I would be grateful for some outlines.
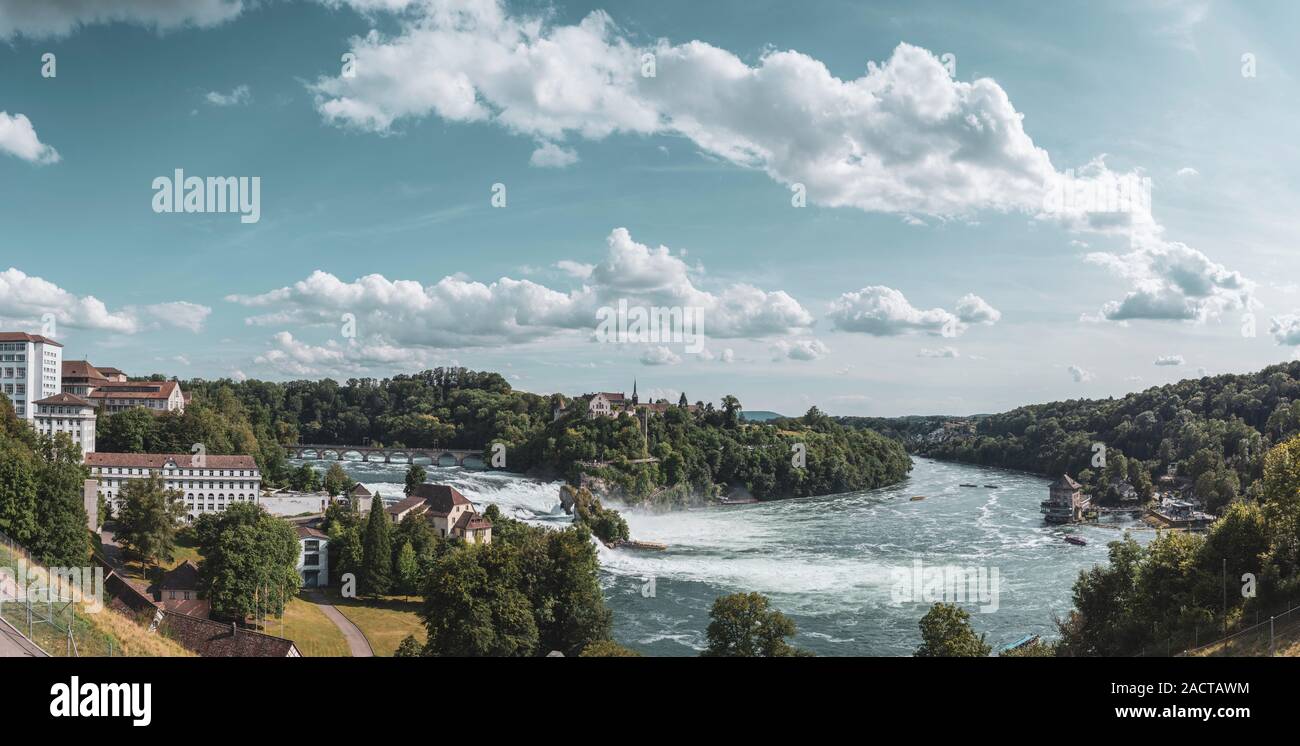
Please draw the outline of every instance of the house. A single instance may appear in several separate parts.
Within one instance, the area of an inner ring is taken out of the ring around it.
[[[369,513],[375,495],[362,484],[357,483],[347,494],[353,509],[363,514]]]
[[[490,543],[492,536],[492,522],[476,511],[471,501],[452,486],[425,483],[417,486],[412,495],[387,509],[397,522],[410,513],[425,515],[433,529],[443,538],[460,538],[469,543]]]
[[[82,454],[95,451],[97,418],[94,405],[82,397],[64,392],[34,402],[35,410],[33,425],[38,432],[52,436],[62,432],[67,433],[75,445],[80,447]]]
[[[1128,481],[1119,479],[1113,479],[1108,483],[1107,493],[1113,490],[1118,495],[1121,502],[1135,502],[1139,500],[1139,495],[1137,491]]]
[[[1049,498],[1039,505],[1047,523],[1071,523],[1083,520],[1083,512],[1090,506],[1090,501],[1083,495],[1082,486],[1067,474],[1063,475],[1049,486]]]
[[[313,526],[302,524],[295,526],[300,548],[296,568],[300,575],[303,587],[310,588],[326,587],[329,583],[328,556],[328,535]]]
[[[188,400],[176,381],[105,381],[90,392],[86,397],[109,414],[139,407],[157,414],[174,411],[182,413]]]
[[[211,608],[209,602],[199,597],[199,568],[187,559],[176,567],[166,572],[150,589],[156,604],[166,610],[177,613],[207,619]]]

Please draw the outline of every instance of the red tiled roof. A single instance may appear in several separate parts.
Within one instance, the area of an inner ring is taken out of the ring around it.
[[[93,407],[94,405],[85,399],[68,393],[62,393],[36,401],[35,404],[56,405],[66,405],[88,407]]]
[[[61,374],[63,378],[80,378],[102,380],[106,380],[106,375],[85,360],[65,360],[62,364],[62,370]]]
[[[168,399],[179,385],[175,381],[153,382],[138,381],[120,382],[115,382],[105,381],[88,395],[93,399]]]
[[[351,490],[350,494],[361,497],[372,496],[372,494],[364,485],[357,483]]]
[[[456,489],[447,485],[442,485],[425,483],[417,486],[414,491],[412,498],[417,497],[429,504],[431,512],[441,515],[448,515],[455,505],[473,505],[468,499]]]
[[[207,455],[205,466],[200,467],[192,461],[198,457],[191,454],[145,454],[93,452],[85,455],[85,465],[90,466],[104,466],[161,469],[167,461],[174,461],[179,468],[246,469],[258,469],[255,459],[248,455]]]
[[[35,335],[19,332],[0,332],[0,342],[16,342],[18,341],[49,344],[55,346],[62,347],[63,345],[52,339],[41,335]]]
[[[489,520],[477,513],[472,511],[468,511],[460,516],[456,524],[456,528],[462,531],[469,530],[477,530],[491,528],[493,524]]]
[[[395,517],[399,516],[408,511],[423,505],[427,501],[422,497],[417,495],[413,495],[404,499],[397,503],[385,508],[388,513]]]
[[[315,528],[304,525],[296,525],[295,529],[299,538],[304,539],[312,538],[319,539],[329,539],[327,534]]]
[[[113,367],[99,367],[97,370],[106,376],[113,375],[118,375],[125,376],[125,373],[121,370],[117,368]]]

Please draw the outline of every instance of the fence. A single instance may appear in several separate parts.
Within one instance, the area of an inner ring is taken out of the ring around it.
[[[121,655],[121,647],[112,635],[100,629],[93,620],[94,612],[82,592],[82,587],[57,571],[53,573],[49,569],[34,561],[22,545],[0,531],[0,570],[8,571],[0,576],[0,616],[49,655],[61,657],[101,657]],[[80,569],[84,573],[89,569],[93,578],[94,566]],[[108,614],[107,609],[99,609],[98,614]],[[108,602],[101,592],[101,602]]]
[[[1173,639],[1149,645],[1137,653],[1137,657],[1259,657],[1300,655],[1300,602],[1293,600],[1277,606],[1274,614],[1256,612],[1248,619],[1240,619],[1225,632],[1221,616],[1217,625],[1211,622],[1197,628],[1190,642],[1183,637],[1178,643]]]

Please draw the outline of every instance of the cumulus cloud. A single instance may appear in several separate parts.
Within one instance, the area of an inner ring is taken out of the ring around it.
[[[945,346],[938,348],[922,348],[918,353],[918,357],[931,358],[939,358],[954,359],[960,357],[959,351],[951,346]]]
[[[590,277],[596,265],[582,263],[570,260],[562,260],[555,263],[555,267],[565,273],[573,277],[584,280]]]
[[[615,307],[621,302],[634,306],[692,309],[701,321],[702,329],[692,331],[708,337],[765,337],[801,331],[814,324],[812,315],[784,291],[765,291],[747,284],[734,284],[712,292],[697,287],[692,277],[697,272],[666,247],[652,248],[634,241],[627,230],[619,227],[607,237],[605,259],[594,265],[560,263],[571,275],[587,277],[578,289],[561,291],[530,281],[503,277],[489,284],[451,275],[429,286],[414,280],[393,280],[374,273],[349,282],[319,270],[291,285],[254,295],[230,295],[226,300],[265,312],[248,318],[248,324],[336,324],[344,313],[354,313],[361,327],[388,335],[398,343],[441,348],[489,346],[535,340],[566,331],[595,331],[598,309]]]
[[[1295,346],[1300,344],[1300,314],[1285,314],[1271,318],[1270,325],[1270,332],[1273,336],[1276,343],[1280,345]]]
[[[564,168],[577,162],[579,158],[574,150],[564,148],[552,142],[545,142],[532,153],[530,160],[530,165],[542,168]]]
[[[1068,371],[1073,380],[1077,383],[1091,381],[1093,378],[1093,374],[1077,365],[1069,365]]]
[[[652,366],[669,365],[675,365],[681,362],[682,358],[667,347],[659,345],[647,348],[640,357],[640,360],[643,364]]]
[[[1157,357],[1154,361],[1154,365],[1159,366],[1182,366],[1185,362],[1183,355],[1166,355]]]
[[[250,87],[246,85],[239,85],[233,89],[228,93],[224,93],[213,91],[208,92],[205,96],[205,100],[211,105],[219,107],[225,107],[243,105],[250,103],[252,99]]]
[[[780,360],[787,359],[801,361],[812,361],[822,359],[830,352],[829,348],[820,340],[809,338],[808,339],[780,340],[773,345],[774,360]]]
[[[60,159],[58,152],[52,147],[41,142],[29,118],[20,113],[12,115],[0,110],[0,151],[32,163],[43,164],[57,163]]]
[[[195,332],[200,331],[211,309],[205,306],[181,301],[141,306],[125,306],[113,312],[96,296],[78,296],[42,278],[28,275],[13,267],[0,273],[0,318],[15,323],[36,326],[46,314],[52,315],[58,325],[70,328],[129,334],[165,327],[177,328]]]
[[[254,359],[255,363],[269,368],[281,374],[293,376],[310,376],[360,373],[376,367],[417,369],[429,367],[432,363],[426,352],[416,349],[392,344],[379,336],[368,343],[349,338],[344,344],[332,339],[321,345],[312,345],[296,338],[291,333],[282,331],[273,336],[269,348]]]
[[[22,36],[34,39],[64,37],[84,26],[120,23],[137,25],[163,32],[185,27],[208,27],[233,19],[245,8],[244,0],[188,0],[184,2],[168,2],[157,0],[10,0],[0,5],[0,39]]]
[[[1085,255],[1087,261],[1105,268],[1131,283],[1132,288],[1123,299],[1106,303],[1101,309],[1102,318],[1117,321],[1137,319],[1182,320],[1202,323],[1228,310],[1249,309],[1256,305],[1253,296],[1255,284],[1241,274],[1211,260],[1201,252],[1178,242],[1148,241],[1127,254],[1096,252]]]
[[[892,336],[910,333],[922,333],[952,337],[961,334],[972,324],[994,324],[1002,315],[977,295],[969,294],[959,300],[954,313],[938,307],[925,310],[913,306],[900,291],[886,286],[870,286],[860,290],[844,293],[831,304],[830,318],[836,329],[882,336]]]

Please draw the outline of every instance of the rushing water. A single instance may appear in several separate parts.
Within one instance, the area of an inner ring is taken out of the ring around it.
[[[1053,617],[1069,611],[1071,587],[1080,570],[1106,561],[1106,543],[1122,537],[1122,531],[1105,527],[1049,527],[1042,522],[1038,504],[1046,497],[1048,480],[1017,472],[917,459],[909,479],[887,488],[822,497],[656,513],[622,509],[634,538],[667,543],[667,551],[611,550],[599,545],[603,587],[614,617],[616,640],[648,655],[696,655],[704,647],[709,608],[717,596],[738,591],[761,591],[798,625],[796,644],[822,655],[910,655],[920,641],[917,623],[930,603],[897,601],[898,570],[910,571],[917,559],[926,568],[957,566],[998,571],[997,610],[982,614],[976,601],[963,604],[972,614],[974,627],[998,647],[1028,634],[1054,634]],[[532,523],[562,525],[572,520],[559,508],[559,483],[544,483],[513,474],[427,466],[430,481],[453,485],[482,508],[494,502],[507,514]],[[344,462],[349,475],[391,500],[401,496],[405,465]],[[1071,532],[1087,539],[1087,547],[1062,541]],[[1135,537],[1145,542],[1151,532],[1137,530]]]

